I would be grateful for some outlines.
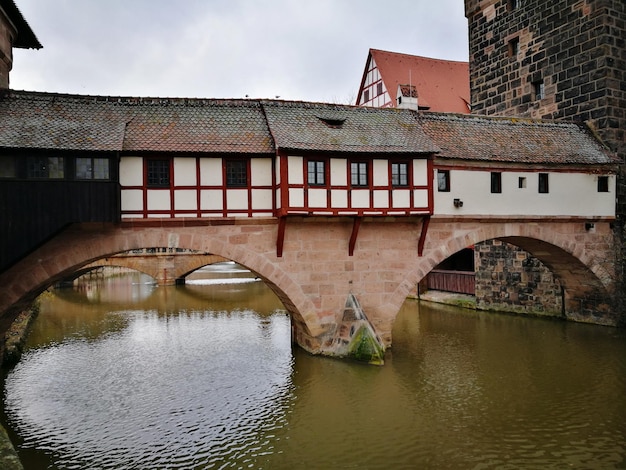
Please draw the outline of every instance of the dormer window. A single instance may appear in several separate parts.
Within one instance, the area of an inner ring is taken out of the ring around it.
[[[329,116],[317,116],[319,120],[327,126],[333,128],[338,128],[342,127],[347,118],[343,117],[336,117],[338,116],[333,117]]]

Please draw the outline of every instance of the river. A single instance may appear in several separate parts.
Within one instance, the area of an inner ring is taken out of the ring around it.
[[[409,300],[405,302],[393,328],[393,348],[386,353],[386,365],[378,367],[313,356],[291,345],[289,319],[275,295],[260,281],[233,264],[221,264],[196,272],[185,286],[155,287],[146,276],[136,274],[90,281],[77,288],[58,289],[45,294],[21,361],[5,376],[3,422],[11,434],[25,469],[355,469],[611,469],[626,468],[626,331],[611,328],[473,311]]]

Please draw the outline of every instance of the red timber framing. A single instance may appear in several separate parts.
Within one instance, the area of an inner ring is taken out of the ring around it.
[[[121,213],[123,218],[148,218],[152,217],[165,218],[188,217],[198,218],[209,217],[233,217],[273,216],[276,208],[276,182],[275,159],[268,155],[250,156],[215,155],[190,156],[152,155],[142,157],[143,171],[143,185],[123,186],[121,191],[134,190],[142,191],[142,200],[141,209],[133,210],[124,209]],[[202,183],[201,160],[221,159],[221,184],[212,184]],[[271,184],[253,184],[252,161],[256,158],[264,158],[271,162]],[[175,168],[174,158],[188,159],[193,161],[194,184],[177,184],[176,171],[182,171]],[[227,182],[226,167],[226,161],[242,161],[245,166],[245,184],[229,186]],[[162,184],[150,184],[148,172],[149,162],[168,161],[169,180]],[[262,190],[271,192],[271,202],[268,207],[256,208],[253,199],[254,190]],[[167,207],[149,208],[148,192],[159,192],[160,190],[168,194],[162,199],[168,201]],[[193,194],[195,208],[183,208],[176,205],[177,193]],[[214,208],[203,207],[202,191],[211,191],[221,202]],[[229,207],[228,191],[240,191],[246,194],[241,197],[244,202],[236,207]]]

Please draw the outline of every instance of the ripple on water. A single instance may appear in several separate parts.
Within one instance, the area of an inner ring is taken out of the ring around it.
[[[259,318],[252,313],[243,311],[224,315],[210,313],[178,317],[174,320],[151,314],[130,313],[129,327],[121,332],[90,341],[75,339],[59,347],[31,351],[25,355],[7,380],[5,396],[7,414],[24,439],[23,446],[37,446],[60,456],[57,465],[61,468],[86,466],[104,468],[159,467],[180,468],[241,459],[263,451],[263,446],[256,445],[265,423],[279,423],[289,403],[289,388],[291,371],[290,327],[288,318],[281,314],[274,315],[259,328]]]

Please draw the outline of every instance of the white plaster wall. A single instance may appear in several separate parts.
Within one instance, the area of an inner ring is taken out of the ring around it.
[[[347,208],[348,201],[347,196],[347,191],[343,190],[331,190],[331,208]]]
[[[414,207],[428,207],[429,197],[429,193],[427,189],[423,189],[421,190],[414,190]]]
[[[119,169],[120,173],[120,184],[122,187],[127,186],[143,186],[143,159],[140,157],[121,157]]]
[[[397,189],[392,191],[392,202],[393,208],[410,208],[410,190],[399,190]]]
[[[373,190],[373,208],[389,208],[389,191],[385,190]]]
[[[415,186],[426,186],[428,183],[428,167],[427,160],[423,159],[414,159],[413,162],[413,181]]]
[[[272,210],[272,195],[273,191],[270,189],[253,189],[251,192],[252,205],[252,209],[257,210]]]
[[[248,189],[228,189],[226,191],[227,211],[234,210],[244,210],[248,208]]]
[[[203,210],[223,210],[223,195],[221,190],[202,190],[200,198],[201,208]]]
[[[151,211],[160,210],[171,210],[170,192],[168,188],[165,190],[147,190],[147,210]]]
[[[289,206],[299,208],[304,207],[304,190],[299,188],[289,188],[288,192],[289,198]]]
[[[272,185],[272,159],[268,158],[252,158],[251,161],[251,184],[254,186],[268,186]]]
[[[332,186],[345,186],[348,184],[347,167],[347,159],[332,158],[334,159],[330,159],[330,182]]]
[[[222,173],[222,168],[223,162],[221,158],[200,158],[200,177],[201,185],[208,186],[220,186],[223,184]]]
[[[502,193],[491,194],[491,177],[489,171],[476,171],[450,170],[450,192],[437,192],[436,175],[434,185],[434,214],[469,215],[573,216],[615,216],[615,175],[609,176],[609,193],[597,193],[597,175],[580,173],[549,172],[549,193],[538,193],[538,172],[522,172],[518,171],[502,172]],[[518,188],[519,177],[526,177],[526,188]],[[463,207],[459,208],[454,207],[453,201],[456,197],[463,202]]]
[[[389,185],[389,161],[377,159],[378,160],[373,160],[373,182],[374,186],[385,186]]]
[[[351,208],[368,208],[370,205],[370,201],[369,194],[370,196],[370,191],[366,189],[362,190],[351,190]]]
[[[196,171],[196,158],[188,158],[176,157],[174,160],[174,186],[194,186],[197,184]]]
[[[304,180],[303,169],[303,158],[296,156],[290,156],[287,158],[288,162],[288,180],[289,184],[303,184]]]
[[[121,208],[122,212],[127,211],[139,211],[143,210],[143,190],[121,190]]]
[[[309,207],[316,208],[324,208],[328,207],[327,194],[327,189],[321,189],[309,188],[308,193],[309,203]]]
[[[175,210],[197,210],[197,190],[176,190],[174,193]]]

